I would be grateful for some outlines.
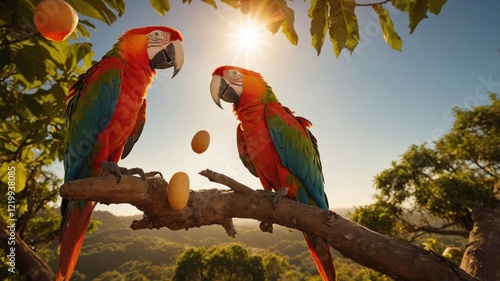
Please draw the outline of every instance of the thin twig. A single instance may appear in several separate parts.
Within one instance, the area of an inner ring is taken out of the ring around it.
[[[201,171],[199,174],[209,179],[210,181],[224,185],[236,191],[237,192],[247,195],[251,194],[254,190],[247,186],[238,182],[227,176],[223,174],[220,174],[209,169],[208,169]]]
[[[390,2],[390,0],[385,0],[385,1],[374,3],[361,4],[357,3],[354,5],[359,6],[369,6],[380,5]]]

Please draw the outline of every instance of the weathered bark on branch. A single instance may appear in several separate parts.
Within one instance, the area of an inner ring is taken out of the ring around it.
[[[167,184],[162,178],[149,178],[144,181],[138,177],[124,176],[118,185],[114,176],[97,177],[73,181],[65,184],[60,189],[61,196],[70,199],[81,199],[94,200],[105,204],[116,203],[130,203],[145,213],[141,221],[132,221],[131,229],[157,228],[166,227],[173,230],[186,229],[208,225],[218,224],[224,227],[228,235],[235,237],[236,232],[232,223],[232,218],[248,218],[271,224],[276,224],[315,234],[324,238],[334,248],[347,257],[360,264],[383,273],[397,280],[476,280],[462,270],[440,255],[405,242],[379,234],[343,218],[333,212],[302,204],[284,198],[273,208],[272,200],[274,193],[263,190],[253,190],[225,176],[206,169],[200,173],[213,181],[230,186],[234,190],[220,190],[216,189],[191,191],[188,204],[182,211],[176,211],[170,208],[166,199],[166,190]]]
[[[14,268],[14,270],[20,272],[25,280],[32,281],[50,281],[55,280],[55,275],[45,261],[30,248],[22,239],[18,238],[18,232],[12,232],[8,227],[7,222],[0,218],[0,248],[3,250],[10,261],[14,262],[14,264],[8,264],[8,266]],[[12,226],[12,231],[16,228],[15,222],[11,222],[15,224],[13,225],[9,221],[9,226]],[[13,260],[10,259],[9,255],[13,256]]]
[[[467,272],[480,280],[500,280],[500,228],[500,203],[496,208],[492,209],[488,207],[480,206],[474,206],[470,208],[474,223],[473,229],[470,233],[469,242],[466,248],[460,267]]]

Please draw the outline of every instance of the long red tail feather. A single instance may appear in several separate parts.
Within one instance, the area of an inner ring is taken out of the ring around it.
[[[317,269],[320,275],[324,281],[336,281],[336,274],[331,253],[330,248],[328,244],[325,240],[320,237],[310,234],[303,233],[305,238],[309,249],[312,256]]]
[[[83,210],[81,208],[76,202],[72,202],[76,206],[68,206],[70,212],[65,221],[63,231],[59,243],[60,256],[58,269],[56,277],[56,281],[68,281],[74,271],[76,264],[83,242],[91,216],[93,210],[96,204],[96,201],[86,201]]]

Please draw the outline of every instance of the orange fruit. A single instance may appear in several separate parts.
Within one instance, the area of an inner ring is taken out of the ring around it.
[[[172,209],[179,211],[183,209],[187,204],[189,197],[190,187],[189,176],[184,172],[175,172],[172,176],[168,184],[167,191],[167,198],[168,202]]]
[[[72,34],[78,23],[78,16],[73,8],[67,3],[61,0],[43,0],[36,6],[34,14],[34,24],[43,37],[50,40],[59,42],[64,40]]]
[[[204,130],[200,130],[194,135],[192,139],[191,144],[192,149],[194,152],[199,154],[204,152],[208,149],[210,142],[210,135],[208,131]]]

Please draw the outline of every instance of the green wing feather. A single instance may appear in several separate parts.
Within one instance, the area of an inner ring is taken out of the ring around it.
[[[115,65],[107,65],[105,60],[93,66],[87,73],[80,76],[78,82],[74,84],[71,90],[70,99],[66,112],[67,117],[67,131],[66,148],[64,157],[65,173],[65,182],[81,178],[87,178],[92,168],[90,158],[91,154],[99,153],[98,148],[95,142],[98,136],[108,125],[112,117],[119,98],[122,75],[120,68]]]
[[[320,158],[316,140],[308,128],[312,124],[304,118],[300,117],[295,117],[289,109],[276,102],[271,102],[265,105],[265,115],[268,128],[275,148],[279,155],[282,165],[286,167],[297,177],[301,180],[305,189],[301,188],[296,196],[299,202],[309,204],[309,198],[313,199],[317,206],[324,209],[328,209],[328,204],[326,196],[324,192],[324,180]]]

